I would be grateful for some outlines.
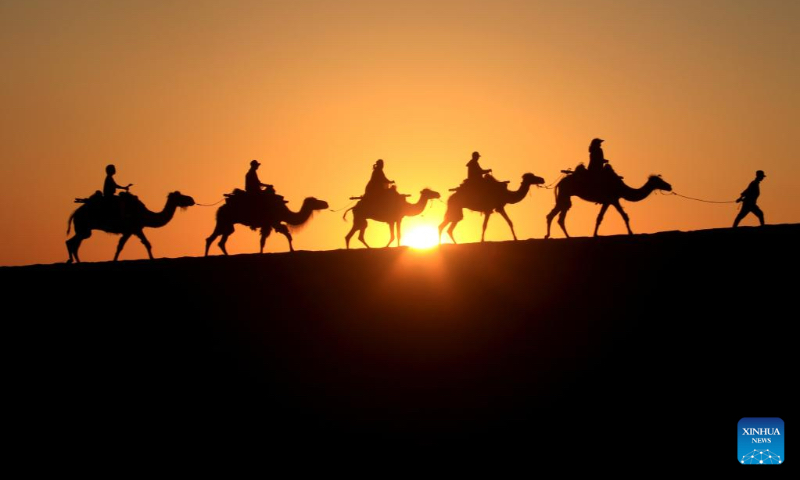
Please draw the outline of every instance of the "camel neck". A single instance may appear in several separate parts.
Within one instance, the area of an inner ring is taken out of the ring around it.
[[[637,189],[628,186],[623,184],[622,198],[628,201],[637,202],[645,199],[653,192],[653,188],[648,181],[647,183],[641,187]]]

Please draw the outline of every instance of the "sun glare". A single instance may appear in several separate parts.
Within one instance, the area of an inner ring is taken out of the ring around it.
[[[414,227],[407,232],[403,232],[402,244],[406,245],[414,249],[429,249],[438,245],[438,232],[435,227],[428,225],[420,225]]]

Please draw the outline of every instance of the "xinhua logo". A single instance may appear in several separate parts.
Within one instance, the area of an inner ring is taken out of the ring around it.
[[[738,423],[738,460],[740,464],[751,465],[778,465],[784,463],[784,422],[779,418],[744,417]]]

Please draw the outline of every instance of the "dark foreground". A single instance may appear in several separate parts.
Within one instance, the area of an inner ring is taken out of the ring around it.
[[[114,452],[255,451],[266,460],[278,460],[286,453],[312,458],[332,454],[340,459],[339,467],[378,455],[412,461],[422,455],[457,454],[465,460],[501,458],[538,470],[546,465],[649,468],[641,473],[689,467],[711,471],[742,467],[735,463],[737,421],[744,416],[780,416],[793,431],[789,416],[796,404],[788,395],[796,379],[797,343],[790,333],[797,319],[800,225],[590,239],[542,240],[449,246],[428,254],[399,249],[311,252],[0,269],[9,304],[24,313],[4,318],[13,361],[6,395],[11,398],[19,442],[44,455],[101,455]]]

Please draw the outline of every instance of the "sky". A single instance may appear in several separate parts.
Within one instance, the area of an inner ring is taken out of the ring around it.
[[[0,266],[65,262],[67,219],[77,206],[72,200],[102,188],[107,163],[117,165],[116,182],[127,185],[154,212],[162,208],[168,193],[177,189],[201,203],[215,203],[234,188],[242,188],[250,160],[259,159],[261,181],[273,184],[295,211],[308,195],[326,200],[334,211],[350,205],[349,196],[362,194],[376,159],[385,159],[385,172],[413,202],[425,186],[443,194],[421,216],[404,220],[404,231],[442,222],[448,190],[464,180],[472,151],[481,152],[481,165],[516,188],[526,171],[554,182],[562,170],[587,161],[590,139],[603,137],[605,156],[631,186],[640,187],[650,174],[659,173],[680,194],[712,200],[735,200],[760,168],[766,172],[759,201],[769,224],[800,222],[800,167],[793,144],[800,138],[800,2],[768,0],[402,1],[86,1],[0,0],[0,221]],[[729,227],[737,205],[700,203],[672,196],[653,195],[640,203],[624,203],[635,233]],[[177,214],[167,227],[145,230],[157,257],[200,256],[213,227],[216,208],[195,206]],[[295,248],[305,250],[339,249],[350,226],[340,212],[322,211],[295,235]],[[554,206],[553,191],[533,188],[527,199],[507,208],[520,239],[544,237],[546,213]],[[572,236],[591,236],[599,206],[576,199],[566,222]],[[111,260],[118,237],[97,231],[80,249],[82,261]],[[227,244],[230,253],[257,252],[259,234],[239,225]],[[455,232],[458,242],[480,241],[481,214],[469,211]],[[511,240],[507,224],[495,214],[487,231],[487,241]],[[623,220],[611,209],[600,230],[603,235],[625,233]],[[366,235],[373,246],[387,243],[388,226],[371,222]],[[119,258],[146,258],[145,248],[134,238]],[[284,237],[275,234],[267,240],[267,251],[288,251]],[[757,224],[751,215],[742,225]]]

